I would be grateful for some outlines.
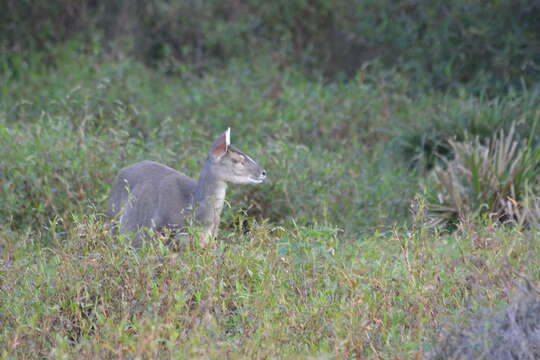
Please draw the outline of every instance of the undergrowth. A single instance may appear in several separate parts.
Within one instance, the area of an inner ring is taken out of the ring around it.
[[[40,67],[40,59],[27,59],[0,84],[0,355],[4,358],[335,358],[402,359],[419,358],[429,353],[446,328],[472,307],[478,309],[503,307],[521,276],[538,283],[539,238],[535,229],[511,228],[487,218],[458,223],[454,232],[428,228],[425,201],[436,188],[429,168],[458,158],[451,146],[472,134],[478,136],[478,146],[486,146],[492,136],[518,118],[523,126],[513,134],[521,140],[530,135],[530,148],[536,147],[537,135],[531,130],[538,98],[534,93],[513,94],[501,99],[434,93],[411,95],[409,82],[395,73],[379,74],[381,81],[366,81],[361,75],[346,83],[328,83],[307,78],[293,67],[283,69],[264,56],[254,62],[235,61],[200,75],[187,68],[173,78],[128,59],[117,59],[67,48],[57,49],[60,60],[54,68]],[[268,182],[258,187],[230,188],[218,243],[208,252],[194,246],[175,253],[158,236],[136,252],[124,238],[111,238],[103,215],[113,177],[120,168],[142,159],[156,160],[196,177],[212,139],[230,125],[232,143],[249,152],[269,173]]]
[[[469,217],[487,216],[504,223],[512,222],[520,226],[538,226],[540,218],[538,199],[538,171],[540,167],[540,147],[534,147],[531,135],[527,141],[520,141],[516,135],[515,128],[513,124],[507,133],[501,131],[490,138],[484,146],[477,137],[474,141],[463,142],[451,141],[450,145],[454,158],[446,163],[444,167],[437,168],[434,173],[437,183],[437,199],[430,204],[434,224],[449,224],[465,220]]]
[[[3,229],[1,239],[2,254],[0,311],[2,353],[4,357],[148,358],[224,358],[307,357],[326,358],[418,358],[430,347],[425,344],[434,334],[433,329],[448,325],[448,317],[473,303],[480,307],[497,305],[505,299],[521,273],[536,281],[540,274],[535,262],[540,249],[537,237],[503,229],[473,229],[434,240],[427,231],[409,232],[397,227],[393,232],[374,235],[358,240],[341,240],[335,228],[299,226],[289,230],[262,223],[254,223],[249,234],[224,232],[217,247],[210,251],[194,247],[176,254],[156,239],[137,252],[132,250],[124,239],[112,239],[99,217],[85,215],[77,219],[69,232],[46,247],[38,246],[34,232],[12,233]]]

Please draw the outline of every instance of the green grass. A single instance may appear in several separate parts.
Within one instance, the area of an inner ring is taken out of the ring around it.
[[[430,349],[427,345],[439,327],[446,324],[468,306],[489,307],[501,304],[521,273],[538,282],[540,272],[534,260],[540,255],[539,237],[514,231],[477,228],[437,239],[431,234],[396,228],[394,232],[366,237],[361,240],[340,240],[335,229],[322,227],[274,228],[268,224],[254,224],[249,235],[225,231],[215,249],[208,251],[192,247],[180,253],[172,252],[158,241],[134,253],[123,240],[110,239],[99,217],[83,216],[65,237],[44,248],[36,244],[32,233],[2,233],[2,330],[3,356],[13,355],[22,358],[41,356],[89,358],[125,357],[137,354],[145,358],[166,357],[174,358],[239,356],[246,358],[283,357],[317,357],[413,358]]]
[[[251,66],[235,65],[197,79],[189,75],[175,80],[153,73],[130,61],[94,65],[99,60],[89,61],[88,65],[96,69],[92,71],[80,66],[79,59],[67,61],[63,68],[49,71],[43,76],[29,76],[22,87],[17,80],[11,90],[5,92],[1,122],[3,170],[8,175],[3,186],[13,194],[21,190],[27,197],[5,202],[1,215],[16,217],[13,226],[24,227],[37,217],[40,223],[54,215],[66,218],[66,214],[90,202],[103,210],[109,182],[120,168],[137,160],[154,159],[193,175],[197,174],[213,137],[231,125],[232,141],[262,163],[269,172],[270,184],[260,189],[234,189],[230,201],[245,208],[257,200],[262,217],[281,223],[292,216],[313,222],[323,222],[356,231],[371,226],[387,225],[404,213],[417,185],[407,166],[396,166],[399,157],[389,157],[393,143],[387,129],[392,126],[389,111],[404,99],[389,100],[378,94],[385,91],[364,84],[328,85],[310,82],[294,71],[282,73],[265,62]],[[404,190],[400,193],[389,191],[398,187]],[[35,208],[35,213],[28,212],[25,206]],[[272,94],[275,87],[279,88],[277,97]]]
[[[347,83],[325,83],[308,79],[295,69],[279,69],[265,59],[250,64],[238,62],[198,77],[188,70],[171,78],[129,60],[112,60],[100,55],[75,56],[66,49],[56,67],[45,69],[30,61],[0,84],[0,324],[0,357],[7,358],[328,358],[408,359],[426,355],[444,327],[457,323],[470,308],[496,308],[507,301],[522,276],[538,284],[540,272],[536,263],[540,250],[539,234],[480,221],[465,224],[449,235],[425,228],[423,198],[435,188],[426,168],[413,166],[421,156],[431,156],[421,140],[430,137],[447,140],[476,128],[487,137],[516,117],[526,126],[534,118],[537,101],[533,94],[515,95],[498,101],[434,93],[412,97],[405,80],[363,81],[361,77]],[[196,177],[213,137],[231,125],[233,142],[269,170],[269,181],[257,187],[231,187],[217,244],[209,250],[192,247],[176,254],[157,237],[139,251],[130,250],[126,240],[111,238],[104,215],[111,180],[121,167],[142,159],[155,159]]]

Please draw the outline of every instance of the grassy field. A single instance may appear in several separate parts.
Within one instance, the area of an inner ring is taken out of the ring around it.
[[[532,93],[509,94],[500,98],[486,98],[459,91],[452,93],[418,93],[410,82],[396,73],[360,73],[347,83],[329,82],[308,77],[293,67],[281,68],[267,58],[233,62],[199,76],[187,67],[172,77],[122,57],[112,59],[97,53],[83,54],[68,47],[58,48],[56,66],[44,67],[39,57],[4,66],[0,92],[0,357],[4,358],[306,358],[416,359],[428,356],[444,332],[466,320],[470,311],[500,308],[515,296],[522,278],[537,284],[540,280],[540,238],[535,230],[501,225],[487,215],[456,225],[454,231],[429,227],[429,205],[441,190],[432,172],[452,150],[448,140],[486,139],[515,122],[517,131],[537,143],[538,96]],[[218,242],[207,252],[193,245],[178,254],[167,247],[159,237],[136,252],[124,238],[111,238],[104,213],[112,179],[120,168],[143,159],[156,160],[196,177],[213,138],[230,125],[232,142],[269,170],[268,182],[256,187],[230,187]]]

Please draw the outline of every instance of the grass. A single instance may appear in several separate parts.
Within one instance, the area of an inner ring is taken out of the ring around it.
[[[429,353],[445,329],[460,321],[470,309],[497,309],[511,299],[522,276],[538,284],[540,272],[534,260],[540,255],[540,238],[535,230],[524,231],[481,220],[463,224],[452,234],[424,227],[426,209],[422,199],[435,188],[432,178],[412,165],[425,150],[420,139],[430,130],[430,118],[440,121],[449,140],[460,131],[463,118],[480,119],[484,125],[519,116],[525,123],[534,117],[534,94],[524,94],[496,102],[462,95],[428,94],[419,98],[409,95],[407,81],[364,81],[361,77],[348,83],[325,83],[308,79],[295,69],[278,69],[265,59],[249,64],[238,62],[199,77],[186,70],[177,77],[167,77],[130,60],[112,60],[97,54],[75,55],[67,50],[59,50],[62,61],[47,70],[30,61],[26,71],[15,71],[0,86],[0,218],[0,335],[1,358],[340,358],[401,359],[420,358]],[[111,180],[120,168],[137,160],[154,159],[196,176],[212,138],[228,126],[232,127],[232,142],[249,153],[269,171],[269,182],[258,187],[231,187],[217,244],[208,252],[194,246],[176,254],[157,237],[138,251],[131,250],[124,238],[110,238],[104,212]]]
[[[389,137],[384,123],[389,123],[387,100],[376,97],[368,85],[327,85],[310,82],[297,73],[283,74],[266,63],[250,66],[235,65],[204,77],[168,80],[129,61],[103,64],[93,73],[84,68],[77,72],[79,61],[75,59],[41,77],[30,76],[24,88],[17,82],[4,98],[2,132],[5,145],[2,149],[4,173],[9,174],[4,184],[12,193],[17,187],[26,186],[25,193],[44,206],[36,215],[8,202],[2,215],[20,217],[45,214],[40,220],[56,215],[66,218],[65,213],[81,203],[69,186],[84,186],[84,198],[103,209],[110,180],[119,169],[129,163],[147,158],[160,161],[193,175],[198,172],[211,140],[228,126],[232,127],[232,141],[262,163],[269,172],[272,181],[261,190],[239,189],[230,201],[247,207],[257,195],[263,217],[280,222],[289,217],[319,219],[355,231],[366,226],[388,225],[393,218],[406,211],[408,204],[400,195],[385,190],[399,186],[412,197],[414,189],[414,178],[405,167],[391,172],[386,170],[395,165],[395,160],[376,155],[388,152],[385,142]],[[30,223],[29,218],[15,221],[16,226]],[[278,98],[271,94],[275,86],[279,87]],[[47,201],[57,196],[65,197],[60,201]],[[93,180],[85,185],[81,175]],[[377,191],[364,192],[367,187],[376,187]],[[56,94],[43,90],[49,87],[55,89]],[[300,191],[304,186],[310,186],[310,192]],[[364,217],[355,216],[360,208]],[[18,199],[26,205],[33,204],[23,199]]]
[[[393,233],[373,235],[360,241],[340,241],[335,229],[299,227],[293,230],[273,228],[266,224],[255,224],[248,236],[226,231],[218,246],[210,252],[192,248],[176,254],[157,241],[134,253],[124,241],[111,239],[99,218],[84,216],[67,236],[48,247],[37,246],[31,234],[3,234],[2,323],[3,355],[30,358],[38,354],[42,356],[92,358],[140,356],[144,358],[167,357],[243,357],[247,358],[282,357],[327,357],[410,358],[423,354],[434,329],[447,322],[447,317],[473,303],[479,306],[495,306],[505,299],[519,273],[537,280],[540,273],[533,259],[539,256],[540,244],[535,237],[514,231],[480,228],[434,240],[430,234],[396,229]]]

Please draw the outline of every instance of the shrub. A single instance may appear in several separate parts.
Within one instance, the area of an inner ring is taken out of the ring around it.
[[[300,64],[331,76],[354,75],[370,64],[379,63],[388,68],[397,67],[425,87],[453,88],[462,84],[471,84],[477,88],[497,91],[509,87],[521,87],[523,82],[534,87],[540,78],[539,70],[540,24],[537,20],[538,3],[524,0],[435,2],[340,0],[278,0],[274,1],[248,0],[205,1],[129,0],[116,1],[90,0],[77,1],[55,0],[37,3],[29,0],[6,0],[0,15],[0,47],[14,53],[29,47],[45,48],[76,36],[86,38],[91,42],[100,36],[113,53],[133,53],[151,63],[165,64],[174,71],[180,62],[189,62],[206,69],[214,62],[257,54],[266,49],[275,56],[277,62]]]
[[[508,132],[502,130],[490,139],[485,146],[478,138],[470,142],[462,142],[450,141],[451,150],[454,155],[454,159],[445,161],[446,166],[437,168],[434,172],[437,189],[437,200],[432,202],[429,207],[433,224],[447,224],[481,215],[486,215],[500,222],[515,222],[521,225],[539,224],[540,220],[540,213],[535,210],[539,206],[538,201],[535,197],[538,189],[538,170],[540,166],[540,147],[533,148],[531,141],[521,142],[515,137],[515,126],[513,125]]]
[[[528,291],[523,295],[516,299],[502,311],[497,314],[475,314],[469,324],[447,335],[445,339],[438,345],[436,350],[428,359],[434,360],[441,359],[479,359],[502,360],[512,359],[517,360],[531,360],[540,358],[540,299],[537,294],[532,291]]]
[[[399,152],[403,154],[405,160],[410,161],[421,170],[431,170],[435,166],[441,164],[441,159],[453,157],[450,141],[465,141],[467,137],[472,138],[477,137],[481,143],[485,143],[498,132],[504,129],[508,131],[516,119],[520,119],[519,126],[515,127],[516,136],[524,138],[533,136],[533,144],[539,144],[538,130],[535,134],[532,126],[539,114],[530,110],[540,107],[540,92],[531,91],[521,93],[517,96],[513,95],[489,99],[482,97],[465,96],[465,93],[460,96],[445,94],[434,94],[420,97],[408,106],[401,105],[401,111],[396,114],[396,121],[399,127],[397,134],[399,141]]]

